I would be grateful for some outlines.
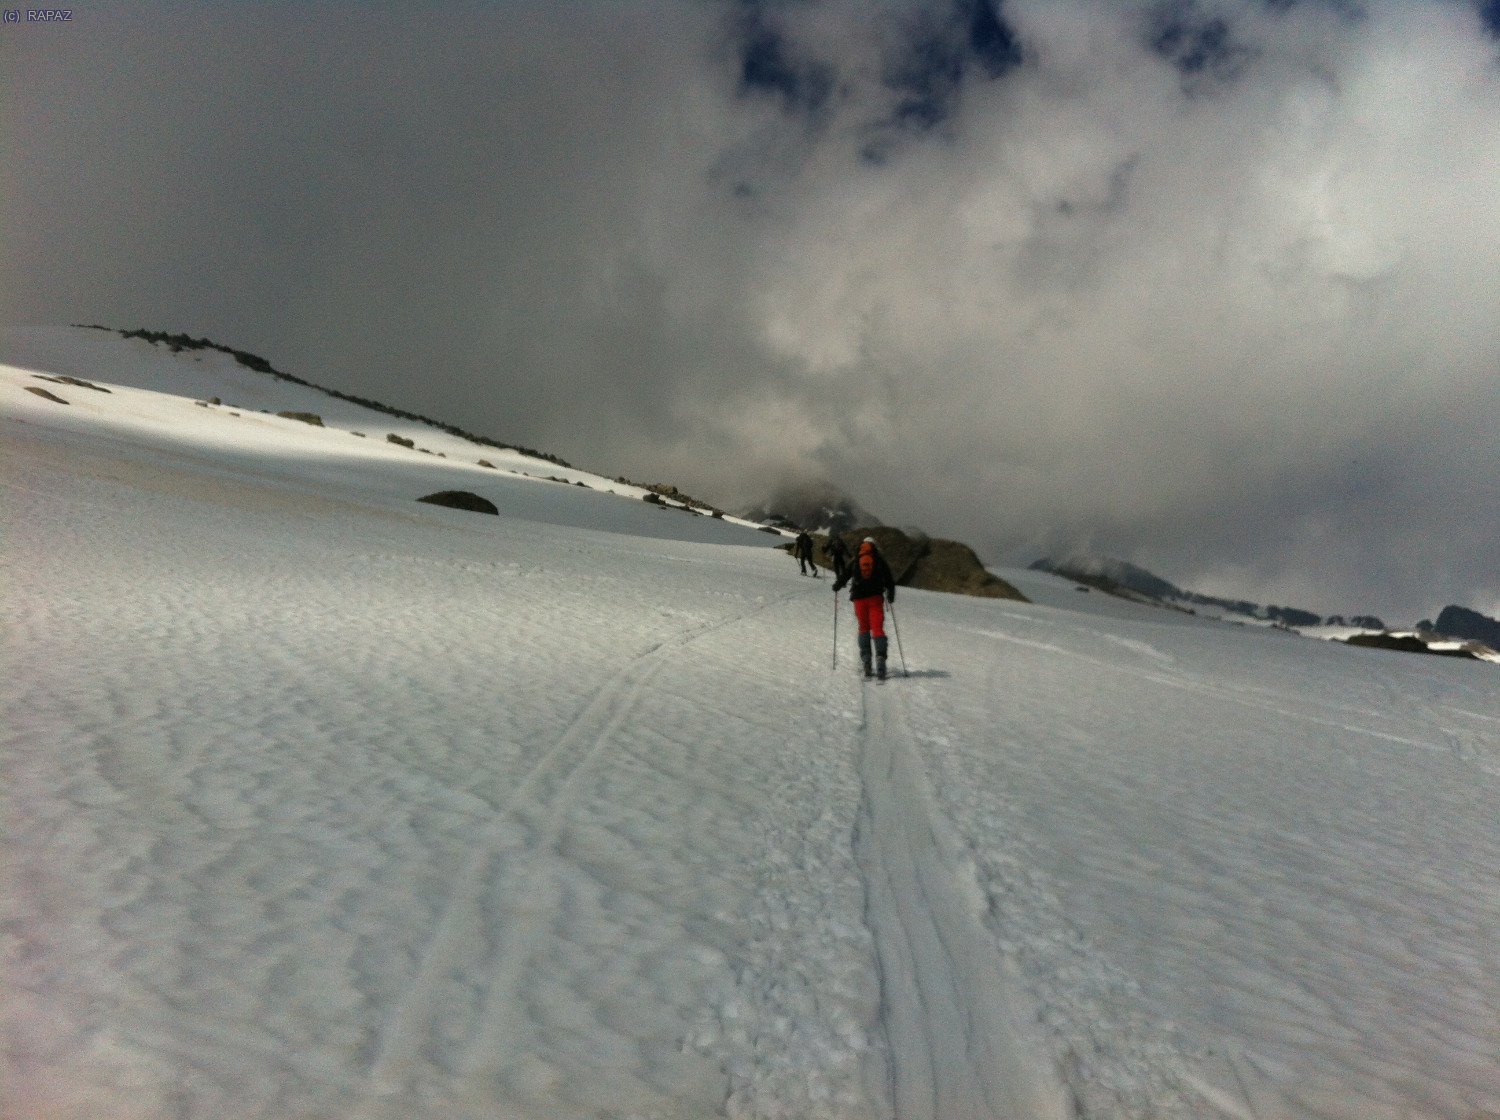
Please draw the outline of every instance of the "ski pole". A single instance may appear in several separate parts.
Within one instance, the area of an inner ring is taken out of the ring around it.
[[[909,676],[906,664],[899,634],[899,627],[894,606],[893,599],[889,604],[893,631],[898,649],[898,654],[901,658],[903,677]]]
[[[834,591],[834,669],[837,673],[838,665],[838,592]]]

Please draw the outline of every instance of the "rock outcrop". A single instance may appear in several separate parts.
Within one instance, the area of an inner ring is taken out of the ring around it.
[[[987,571],[972,548],[960,542],[913,535],[892,527],[872,526],[853,530],[840,535],[852,556],[862,538],[871,536],[890,565],[898,586],[983,597],[1028,601],[1016,588]]]
[[[1479,641],[1500,652],[1500,620],[1496,620],[1470,609],[1450,604],[1444,608],[1431,628],[1437,634],[1454,639]]]

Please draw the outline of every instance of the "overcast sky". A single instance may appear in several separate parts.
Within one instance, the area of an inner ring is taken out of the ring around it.
[[[261,354],[286,371],[641,481],[666,481],[725,505],[752,501],[783,478],[829,479],[888,521],[966,540],[995,561],[1082,547],[1136,561],[1185,587],[1332,612],[1376,611],[1409,624],[1453,601],[1500,614],[1500,0],[1167,0],[759,0],[516,3],[81,4],[66,25],[0,24],[0,320],[29,323],[91,322],[182,331]]]

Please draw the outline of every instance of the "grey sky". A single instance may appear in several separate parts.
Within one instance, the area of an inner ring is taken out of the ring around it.
[[[0,25],[0,319],[176,329],[262,354],[289,371],[612,472],[670,482],[728,504],[755,498],[781,477],[826,476],[888,520],[967,540],[995,560],[1081,545],[1137,561],[1185,587],[1345,613],[1369,609],[1409,623],[1451,601],[1500,612],[1500,14],[1494,4],[1330,0],[1022,1],[547,3],[87,5],[65,26]]]

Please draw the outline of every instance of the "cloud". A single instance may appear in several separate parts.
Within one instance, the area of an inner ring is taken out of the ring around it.
[[[827,476],[889,519],[964,538],[992,557],[1084,543],[1156,566],[1176,583],[1325,609],[1420,616],[1450,600],[1497,608],[1500,344],[1491,295],[1500,260],[1500,58],[1493,5],[1266,0],[1119,3],[1087,0],[663,3],[430,5],[421,10],[137,8],[83,13],[69,36],[7,36],[0,293],[9,317],[170,327],[261,352],[297,372],[613,471],[667,479],[725,501],[753,498],[780,475]]]

